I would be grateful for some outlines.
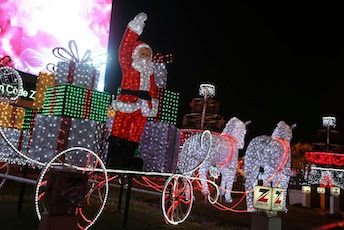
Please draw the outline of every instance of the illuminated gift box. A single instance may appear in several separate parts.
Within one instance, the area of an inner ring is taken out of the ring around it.
[[[34,124],[36,115],[39,111],[40,110],[34,109],[30,109],[26,108],[25,111],[24,119],[22,127],[23,130],[25,130],[29,131],[33,129]]]
[[[70,147],[83,147],[95,152],[95,153],[99,154],[101,148],[103,148],[103,144],[105,141],[105,123],[91,120],[87,120],[62,116],[56,116],[37,114],[36,116],[32,139],[28,153],[30,157],[36,160],[44,162],[48,162],[58,153]],[[73,154],[69,154],[68,162],[80,165],[85,165],[86,161],[85,154],[81,154],[77,150]]]
[[[99,76],[100,72],[93,66],[91,64],[87,64],[82,62],[76,62],[72,61],[68,62],[61,61],[57,63],[57,71],[55,80],[55,84],[70,83],[80,86],[87,87],[85,88],[93,89],[97,88],[97,85],[99,80]]]
[[[55,76],[57,75],[53,74],[44,72],[39,72],[39,74],[37,78],[36,89],[36,93],[35,98],[33,101],[33,107],[37,109],[42,109],[44,101],[46,88],[50,86],[54,86],[55,84]]]
[[[98,121],[106,121],[110,102],[111,95],[109,93],[92,90],[82,87],[70,84],[64,83],[66,84],[57,85],[47,88],[44,103],[42,114],[46,115],[67,116],[78,118],[82,118],[87,119]]]
[[[179,94],[178,92],[174,92],[163,88],[157,88],[157,97],[159,101],[158,113],[156,117],[149,117],[148,120],[151,121],[159,121],[175,125],[177,124],[177,117],[179,102]]]
[[[25,131],[11,128],[2,128],[4,134],[9,141],[15,148],[24,154],[26,154],[28,147],[29,137],[29,133]],[[23,158],[13,150],[5,140],[1,137],[0,140],[0,161],[3,161],[12,164],[17,164],[21,165],[26,164],[30,164],[30,162],[29,162]]]
[[[110,118],[114,118],[115,114],[115,110],[113,108],[109,107],[108,110],[107,117]]]
[[[8,103],[0,102],[0,126],[8,128],[11,128],[22,129],[22,126],[24,121],[24,117],[25,111],[23,108],[15,106],[9,105]]]
[[[170,172],[175,173],[176,169],[179,150],[180,140],[180,130],[173,125],[166,123],[161,122],[147,121],[143,132],[141,137],[140,144],[140,157],[144,160],[143,167],[143,171],[166,172]]]

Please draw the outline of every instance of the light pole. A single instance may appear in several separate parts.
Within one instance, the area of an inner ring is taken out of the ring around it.
[[[205,83],[206,84],[201,84],[199,90],[199,95],[204,96],[203,105],[203,107],[201,119],[201,125],[200,129],[203,129],[204,125],[204,124],[206,109],[208,96],[210,98],[215,96],[215,86],[213,84]]]
[[[335,116],[331,115],[326,115],[322,117],[323,126],[326,127],[327,131],[326,149],[327,152],[329,152],[330,138],[330,127],[335,128],[336,124],[336,120]]]

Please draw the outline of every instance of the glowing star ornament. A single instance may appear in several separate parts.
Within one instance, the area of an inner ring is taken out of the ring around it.
[[[290,177],[290,168],[291,160],[290,142],[292,138],[292,130],[296,125],[289,126],[284,121],[280,121],[277,125],[271,136],[264,135],[253,138],[248,145],[244,156],[245,162],[244,164],[245,180],[246,202],[248,211],[254,211],[252,200],[252,193],[253,189],[257,184],[257,180],[260,169],[260,167],[264,169],[264,173],[262,177],[263,182],[263,186],[268,186],[275,187],[284,188],[284,199],[285,201]],[[287,211],[285,203],[282,210]]]
[[[227,202],[231,202],[232,200],[230,192],[232,188],[235,178],[238,162],[238,151],[244,147],[244,141],[246,133],[246,126],[249,122],[245,123],[234,116],[228,122],[220,135],[212,135],[213,140],[211,146],[210,145],[209,137],[205,135],[204,145],[202,149],[201,144],[201,133],[194,134],[187,139],[184,144],[182,150],[179,154],[178,165],[178,171],[186,175],[191,174],[190,176],[195,173],[194,168],[199,167],[199,176],[202,186],[202,192],[205,194],[209,194],[209,188],[206,180],[209,170],[212,174],[216,171],[222,175],[221,187],[224,188],[221,195],[224,195]],[[209,155],[206,154],[210,147]],[[203,163],[199,165],[201,161]],[[218,169],[214,169],[215,166]]]

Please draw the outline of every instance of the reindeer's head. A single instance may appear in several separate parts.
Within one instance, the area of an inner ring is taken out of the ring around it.
[[[291,126],[290,126],[283,121],[280,121],[275,129],[272,134],[272,138],[277,138],[285,140],[289,142],[291,141],[292,137],[292,129],[296,127],[296,124],[294,124]]]
[[[245,139],[246,131],[247,133],[246,124],[247,126],[250,122],[251,121],[244,122],[235,117],[232,117],[227,123],[225,127],[221,133],[229,135],[237,139],[238,143],[238,148],[240,149],[244,148]]]

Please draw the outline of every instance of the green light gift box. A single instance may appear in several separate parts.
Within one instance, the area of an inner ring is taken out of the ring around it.
[[[179,103],[179,94],[178,92],[174,92],[163,88],[158,88],[157,91],[157,97],[159,101],[158,112],[157,116],[155,117],[150,117],[149,116],[148,121],[152,121],[168,123],[169,124],[176,125],[177,123],[177,118]]]
[[[111,96],[109,93],[92,90],[79,86],[67,83],[62,84],[48,87],[46,90],[44,102],[42,112],[42,114],[47,115],[63,116],[67,116],[75,118],[80,118],[87,119],[104,122],[107,118],[107,114],[110,103]]]

